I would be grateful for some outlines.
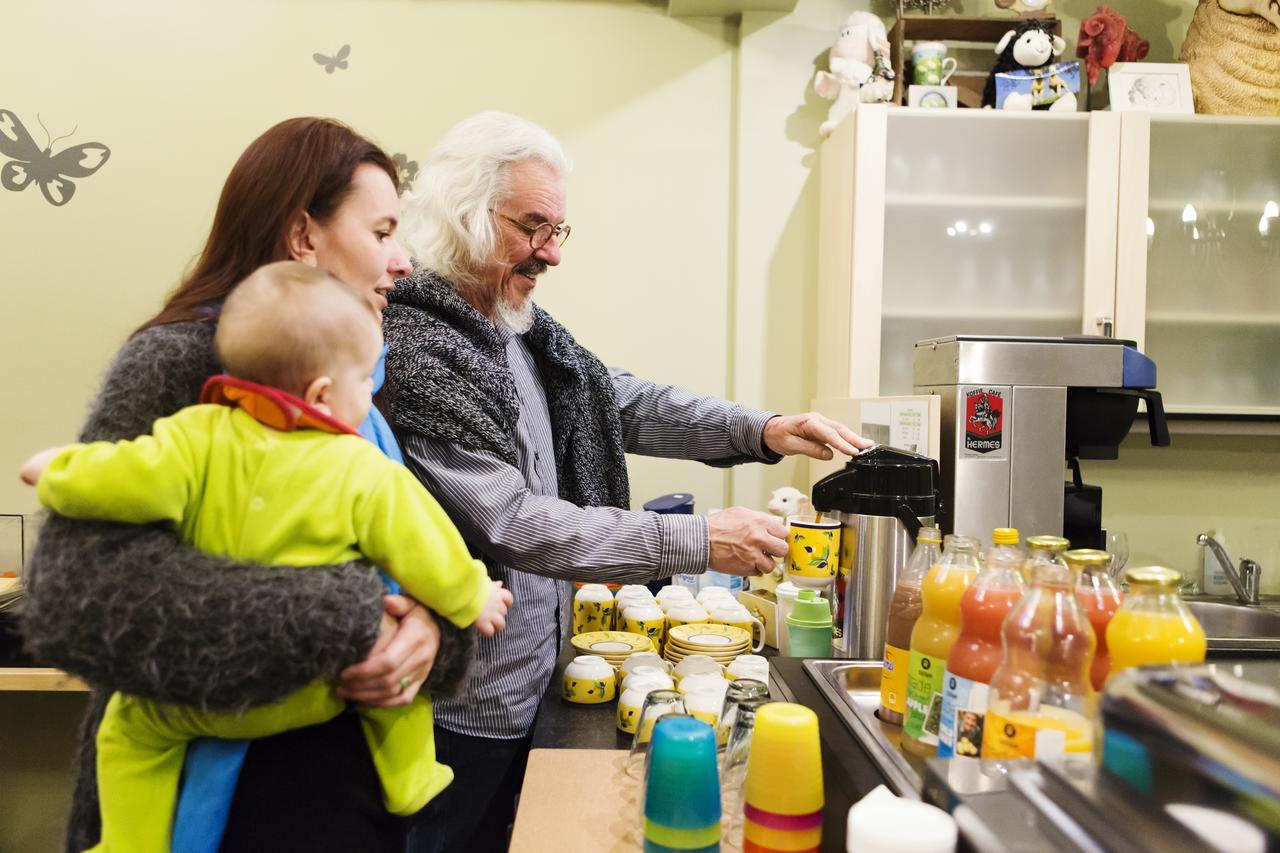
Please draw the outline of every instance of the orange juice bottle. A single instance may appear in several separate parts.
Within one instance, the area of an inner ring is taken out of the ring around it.
[[[1062,758],[1069,763],[1092,764],[1095,730],[1097,719],[1096,694],[1089,679],[1096,642],[1091,625],[1076,596],[1076,573],[1063,561],[1060,550],[1044,549],[1032,564],[1032,585],[1005,621],[1002,630],[1003,660],[991,679],[988,711],[983,723],[982,761],[999,767],[1012,760]]]
[[[968,536],[950,535],[944,539],[944,550],[941,560],[929,570],[922,585],[922,612],[911,633],[906,714],[903,729],[902,747],[913,754],[930,755],[935,754],[941,713],[943,681],[947,657],[960,631],[960,601],[966,590],[979,571],[977,540]]]
[[[929,569],[941,559],[942,534],[938,528],[924,527],[917,533],[917,544],[897,580],[889,606],[881,684],[881,703],[876,715],[883,721],[895,725],[901,725],[905,717],[911,633],[922,610],[921,585]]]
[[[1002,658],[1001,628],[1004,620],[1017,604],[1026,589],[1020,570],[1024,559],[1016,549],[1002,548],[997,542],[997,548],[988,553],[985,565],[961,598],[961,631],[948,656],[944,683],[942,713],[939,727],[937,753],[939,757],[979,757],[982,741],[981,733],[988,702],[988,685]]]
[[[1135,567],[1127,570],[1124,575],[1130,586],[1130,593],[1108,626],[1107,636],[1111,654],[1111,670],[1114,674],[1132,666],[1183,663],[1191,664],[1203,663],[1206,652],[1206,637],[1203,629],[1179,596],[1178,589],[1182,577],[1174,570],[1162,567]]]
[[[1077,588],[1077,597],[1085,611],[1097,639],[1097,646],[1091,673],[1091,682],[1095,690],[1101,691],[1111,669],[1110,655],[1106,637],[1109,623],[1121,606],[1122,595],[1110,574],[1111,554],[1104,551],[1091,549],[1078,549],[1065,552],[1064,558],[1068,564],[1080,572]]]

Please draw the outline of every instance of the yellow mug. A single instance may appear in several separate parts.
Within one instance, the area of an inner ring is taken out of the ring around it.
[[[788,578],[794,585],[804,588],[825,588],[836,576],[839,569],[841,521],[835,519],[818,521],[811,517],[792,516],[788,521],[788,552],[786,571]]]
[[[707,611],[697,604],[684,604],[669,608],[666,612],[666,624],[668,631],[672,628],[687,624],[705,623],[709,617]]]
[[[616,672],[605,659],[597,656],[577,656],[565,669],[562,680],[562,695],[565,700],[579,704],[599,704],[611,701],[616,696]]]
[[[722,607],[714,609],[710,615],[710,622],[736,627],[746,631],[752,638],[752,653],[763,650],[765,630],[763,622],[754,616],[742,605],[735,605],[730,607]]]
[[[573,610],[573,631],[575,635],[598,631],[609,631],[614,629],[615,600],[608,588],[600,584],[588,584],[579,589],[574,597]]]
[[[648,636],[656,648],[660,648],[664,638],[664,631],[666,623],[663,611],[656,605],[630,605],[622,611],[619,624],[622,631]]]

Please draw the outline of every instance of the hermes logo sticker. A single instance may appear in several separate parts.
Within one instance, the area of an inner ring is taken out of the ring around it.
[[[1002,391],[989,388],[977,388],[966,393],[965,414],[965,450],[981,454],[1002,450],[1002,434],[1004,401]]]

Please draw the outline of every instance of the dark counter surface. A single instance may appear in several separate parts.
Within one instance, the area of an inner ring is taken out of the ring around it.
[[[802,659],[773,657],[771,663],[771,689],[777,698],[807,706],[818,714],[822,753],[825,799],[822,850],[842,853],[845,849],[845,828],[848,808],[884,780],[840,719],[830,707],[802,666]],[[616,731],[614,719],[617,702],[588,706],[565,702],[560,695],[560,673],[575,654],[570,646],[561,656],[554,676],[543,698],[533,733],[532,748],[627,749],[631,738]]]

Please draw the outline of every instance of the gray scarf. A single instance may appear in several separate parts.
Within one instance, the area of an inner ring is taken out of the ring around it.
[[[432,439],[491,453],[516,466],[516,439],[519,401],[503,342],[492,323],[458,295],[452,284],[431,272],[416,266],[412,275],[397,282],[384,315],[384,331],[389,348],[386,359],[386,378],[378,404],[396,431],[411,430]],[[535,322],[524,338],[539,368],[552,424],[560,497],[579,506],[629,507],[629,488],[619,410],[612,380],[606,367],[542,309],[535,307]]]

